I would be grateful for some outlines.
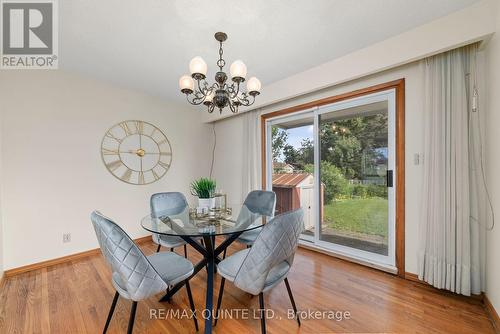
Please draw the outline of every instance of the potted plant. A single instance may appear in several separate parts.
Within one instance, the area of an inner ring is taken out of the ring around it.
[[[191,184],[191,194],[198,197],[198,206],[201,208],[205,207],[209,209],[215,207],[215,198],[214,198],[216,187],[216,181],[209,178],[201,178],[194,180]]]

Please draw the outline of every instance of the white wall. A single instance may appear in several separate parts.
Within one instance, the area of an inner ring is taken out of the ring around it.
[[[500,175],[498,171],[500,170],[500,154],[498,144],[500,141],[500,132],[498,128],[500,123],[500,36],[498,35],[500,31],[500,6],[499,4],[496,11],[497,15],[497,33],[491,40],[488,45],[486,50],[488,75],[487,74],[488,89],[488,106],[486,112],[487,123],[486,134],[486,146],[485,150],[487,177],[487,182],[493,202],[494,210],[497,218],[496,225],[493,231],[487,232],[486,287],[486,294],[499,314],[500,312],[500,209]]]
[[[421,187],[423,176],[422,166],[413,164],[413,153],[421,153],[423,149],[423,124],[421,100],[423,83],[418,64],[413,63],[398,68],[313,93],[265,108],[263,112],[270,112],[325,97],[332,96],[362,88],[403,78],[406,80],[406,140],[405,144],[406,156],[406,220],[405,224],[406,246],[406,272],[417,273],[418,226],[420,217]],[[243,117],[237,116],[216,122],[218,148],[216,154],[215,175],[221,188],[228,192],[231,198],[241,198],[242,161],[243,149]],[[307,78],[307,80],[314,80],[314,78]]]
[[[2,133],[3,181],[1,189],[3,225],[4,263],[5,270],[94,248],[98,245],[89,217],[92,210],[97,209],[116,220],[134,239],[148,234],[139,225],[140,218],[149,212],[149,197],[153,192],[168,191],[183,191],[192,202],[193,197],[189,195],[189,184],[194,177],[208,174],[210,164],[209,155],[211,140],[210,126],[201,124],[198,113],[191,111],[184,105],[174,105],[149,96],[59,71],[3,71],[0,75],[0,105],[1,117],[4,125]],[[139,186],[129,185],[118,180],[109,173],[101,161],[100,150],[101,139],[108,128],[121,121],[128,119],[139,119],[153,123],[165,132],[172,145],[173,157],[171,168],[161,180],[151,185]],[[62,235],[66,232],[72,233],[72,242],[63,244]]]

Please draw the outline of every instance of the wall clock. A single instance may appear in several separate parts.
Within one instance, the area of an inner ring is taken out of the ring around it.
[[[152,183],[158,180],[166,174],[170,167],[172,158],[172,150],[169,140],[159,128],[150,123],[138,120],[127,120],[119,123],[110,128],[103,137],[101,145],[101,154],[103,162],[110,173],[122,181],[130,184],[141,185]]]

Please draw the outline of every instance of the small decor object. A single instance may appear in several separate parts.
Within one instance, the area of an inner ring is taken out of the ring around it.
[[[159,128],[150,123],[137,120],[128,120],[119,123],[110,128],[103,137],[101,145],[101,153],[102,159],[106,167],[111,174],[120,180],[127,183],[137,185],[144,185],[157,181],[165,175],[170,167],[172,159],[172,149],[169,140]]]
[[[196,180],[191,183],[191,191],[192,195],[197,196],[199,201],[198,208],[207,208],[207,210],[213,208],[215,205],[215,197],[216,181],[209,178],[201,178]]]
[[[255,97],[260,94],[261,87],[261,83],[256,77],[252,77],[247,81],[246,88],[246,92],[240,88],[240,84],[244,82],[247,74],[247,67],[241,60],[237,60],[232,63],[230,67],[230,72],[232,84],[226,83],[228,76],[223,70],[225,63],[223,56],[223,52],[222,43],[227,40],[227,35],[223,32],[217,32],[214,37],[219,43],[219,59],[217,63],[219,70],[215,75],[215,83],[209,85],[205,79],[207,72],[207,64],[201,57],[197,56],[192,59],[189,65],[191,75],[183,75],[179,80],[180,91],[185,95],[190,104],[197,105],[204,104],[207,108],[208,112],[212,113],[217,107],[221,114],[224,107],[228,106],[233,113],[237,113],[239,106],[251,106],[255,101]]]

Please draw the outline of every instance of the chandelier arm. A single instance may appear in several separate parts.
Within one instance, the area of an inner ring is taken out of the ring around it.
[[[232,82],[234,83],[229,86],[228,87],[228,93],[230,94],[230,98],[235,99],[235,98],[238,99],[238,95],[240,91],[240,82],[236,83]]]
[[[201,97],[196,94],[199,92],[197,92],[193,95],[190,95],[186,94],[186,98],[189,103],[193,105],[199,105],[203,103],[205,99],[205,96],[201,96]],[[190,97],[191,96],[191,100]]]
[[[251,100],[249,99],[249,95],[245,93],[244,93],[242,97],[242,98],[237,97],[239,103],[243,106],[251,106],[255,101],[255,96],[251,96]]]
[[[208,113],[211,113],[209,114],[213,113],[214,109],[215,109],[215,105],[213,103],[209,105],[208,104],[207,109]]]
[[[197,79],[197,92],[200,92],[205,98],[211,91],[208,87],[208,82],[204,79]]]
[[[232,113],[237,113],[238,111],[238,104],[235,103],[231,100],[230,99],[228,104]],[[221,112],[222,114],[222,109]]]

